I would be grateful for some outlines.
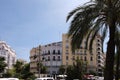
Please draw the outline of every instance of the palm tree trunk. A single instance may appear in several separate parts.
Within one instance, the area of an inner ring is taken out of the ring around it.
[[[113,74],[114,76],[113,71],[114,62],[115,48],[115,39],[114,41],[115,37],[115,26],[114,21],[110,23],[109,28],[110,33],[109,37],[110,35],[109,40],[107,47],[106,60],[105,69],[104,80],[113,80]]]

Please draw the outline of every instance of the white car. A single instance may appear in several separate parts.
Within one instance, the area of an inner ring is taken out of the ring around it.
[[[45,77],[41,78],[37,78],[34,80],[54,80],[54,78],[50,77]]]
[[[0,78],[0,80],[9,80],[6,78]]]
[[[20,80],[17,78],[0,78],[0,80]]]
[[[98,80],[104,80],[104,77],[99,77]]]
[[[7,78],[7,80],[20,80],[17,78]]]

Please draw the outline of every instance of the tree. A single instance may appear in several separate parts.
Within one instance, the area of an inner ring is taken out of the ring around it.
[[[44,73],[43,74],[47,72],[46,70],[47,70],[46,66],[45,66],[40,62],[38,62],[37,65],[37,70],[41,69],[40,70],[40,73]]]
[[[23,62],[19,61],[16,61],[16,64],[13,65],[13,67],[15,71],[14,77],[21,78],[22,75],[21,74],[22,68],[23,70],[23,64],[24,66]]]
[[[13,65],[13,68],[14,72],[12,73],[14,73],[13,77],[16,77],[20,79],[23,79],[28,80],[26,79],[32,80],[36,78],[34,74],[30,72],[30,64],[29,63],[23,64],[23,62],[19,61],[17,61],[16,64]]]
[[[83,63],[84,62],[78,59],[76,59],[75,64],[72,65],[74,66],[68,66],[67,71],[67,80],[71,80],[76,79],[83,80],[83,74],[87,73],[86,72],[86,70],[85,70],[87,66],[84,66],[87,64],[85,62]]]
[[[115,47],[115,32],[120,29],[118,29],[120,25],[120,0],[91,0],[87,3],[83,5],[85,6],[80,6],[75,9],[69,13],[68,17],[67,18],[67,22],[71,17],[74,19],[72,19],[70,27],[68,33],[69,37],[71,37],[71,41],[72,49],[73,50],[80,47],[80,45],[82,42],[83,38],[87,37],[86,38],[87,42],[92,33],[92,39],[90,40],[89,49],[90,51],[92,48],[92,43],[97,33],[101,32],[102,40],[104,43],[104,37],[105,39],[107,32],[109,35],[109,40],[107,45],[106,60],[104,79],[107,80],[113,80],[113,69],[114,63]],[[85,44],[89,45],[87,43]],[[86,48],[88,48],[87,46]]]
[[[36,78],[34,74],[30,72],[30,64],[28,63],[26,64],[22,67],[21,76],[22,74],[21,78],[25,80],[29,80],[27,79],[31,80],[34,80]]]
[[[3,77],[8,77],[6,78],[10,77],[13,77],[15,73],[14,70],[15,69],[8,69],[6,73],[3,74]]]
[[[4,57],[0,57],[0,77],[3,76],[1,74],[3,74],[6,66],[8,65],[4,62],[5,60],[5,58]]]
[[[63,65],[61,65],[59,69],[59,74],[64,74],[65,72],[65,66]]]

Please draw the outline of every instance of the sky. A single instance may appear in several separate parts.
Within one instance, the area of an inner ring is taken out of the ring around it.
[[[25,60],[29,62],[29,60],[30,50],[34,47],[35,47],[39,45],[43,45],[48,44],[54,42],[62,41],[62,34],[67,32],[69,28],[69,22],[66,23],[66,18],[69,12],[76,8],[77,6],[82,5],[83,5],[83,3],[90,1],[88,0],[0,0],[0,40],[5,41],[11,48],[15,50],[17,57]]]

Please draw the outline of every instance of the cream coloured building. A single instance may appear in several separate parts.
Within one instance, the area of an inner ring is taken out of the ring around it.
[[[98,35],[96,36],[94,41],[93,42],[92,51],[90,52],[89,50],[85,49],[86,39],[83,39],[83,41],[81,45],[80,44],[80,49],[75,50],[75,52],[72,52],[71,47],[70,40],[72,39],[68,38],[68,35],[67,34],[63,34],[62,37],[62,64],[66,66],[69,65],[71,65],[75,63],[75,59],[79,58],[81,60],[85,62],[87,62],[87,70],[88,72],[93,71],[98,73],[98,75],[102,75],[102,68],[104,65],[105,59],[105,55],[102,51],[102,46],[101,41],[102,43],[100,35]],[[92,38],[91,36],[90,38]]]
[[[39,60],[39,56],[40,58],[39,53],[40,50],[39,47],[35,47],[37,48],[32,48],[30,52],[30,71],[33,73],[38,74],[37,65],[37,64]]]

